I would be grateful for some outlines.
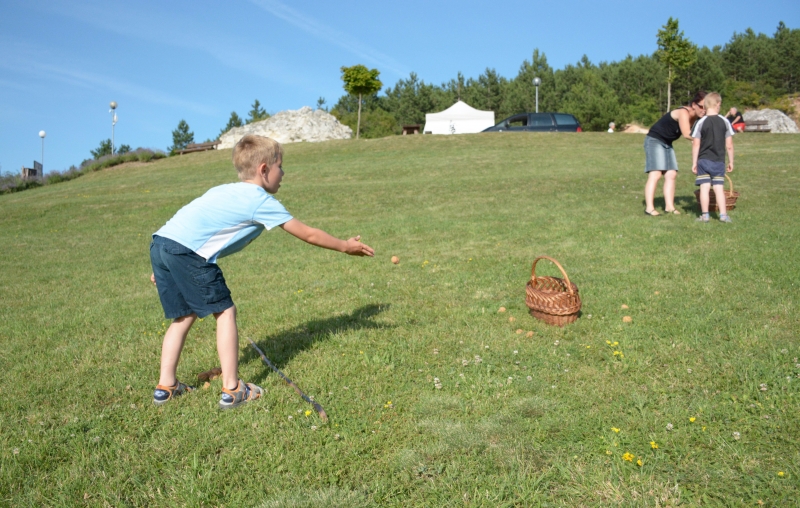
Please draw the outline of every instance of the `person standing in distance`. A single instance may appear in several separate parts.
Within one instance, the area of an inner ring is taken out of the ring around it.
[[[672,142],[682,137],[690,141],[692,140],[691,131],[695,122],[704,115],[703,99],[707,93],[700,91],[695,94],[689,105],[683,106],[665,114],[651,127],[645,138],[644,147],[646,158],[645,173],[649,174],[645,187],[645,215],[656,216],[662,215],[654,208],[654,197],[658,181],[664,176],[663,192],[665,203],[665,213],[681,214],[674,206],[675,189],[678,166]]]

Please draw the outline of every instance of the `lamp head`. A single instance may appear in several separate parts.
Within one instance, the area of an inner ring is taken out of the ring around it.
[[[41,138],[45,138],[46,134],[47,133],[43,130],[39,131],[39,137]]]
[[[117,105],[118,104],[114,101],[111,101],[110,103],[110,107],[112,110],[116,109]]]
[[[533,84],[538,87],[541,83],[541,79],[539,77],[535,77],[533,80]]]

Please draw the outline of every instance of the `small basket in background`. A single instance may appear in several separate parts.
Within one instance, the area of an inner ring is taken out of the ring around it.
[[[532,316],[551,325],[563,326],[576,320],[581,307],[581,303],[577,286],[569,281],[568,277],[562,266],[555,259],[545,256],[540,256],[534,260],[531,272],[531,278],[526,285],[526,304],[529,308]],[[563,274],[564,278],[545,276],[537,276],[535,272],[536,265],[540,259],[545,259],[555,264]]]
[[[729,183],[730,189],[729,191],[724,191],[726,199],[726,211],[732,210],[736,207],[736,203],[739,196],[739,192],[735,192],[732,181],[726,173],[725,177]],[[712,188],[709,194],[709,211],[719,212],[719,207],[716,201],[716,196]],[[698,188],[694,193],[697,200],[698,206],[700,206],[700,191]]]

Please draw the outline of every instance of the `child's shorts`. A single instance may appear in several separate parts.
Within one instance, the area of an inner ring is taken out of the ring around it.
[[[644,148],[646,155],[646,160],[645,173],[656,170],[657,171],[678,170],[678,166],[675,152],[673,147],[655,138],[649,136],[645,136]]]
[[[199,318],[226,310],[234,305],[221,270],[216,264],[210,263],[190,249],[172,240],[154,235],[150,248],[151,262],[161,303],[167,319],[174,319],[195,313]]]
[[[714,161],[703,159],[699,159],[697,163],[697,174],[695,184],[698,186],[709,183],[712,185],[724,185],[725,177],[726,166],[724,162]]]

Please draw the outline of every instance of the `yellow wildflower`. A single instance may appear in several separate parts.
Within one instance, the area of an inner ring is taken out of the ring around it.
[[[689,420],[691,423],[695,422],[696,418],[694,417],[690,417]]]
[[[628,452],[627,452],[622,455],[623,460],[631,462],[633,461],[634,455]]]
[[[784,477],[785,475],[786,474],[782,471],[780,471],[776,474],[780,477]]]
[[[619,433],[620,431],[620,429],[618,428],[612,427],[611,430],[616,433]]]
[[[611,341],[607,340],[606,339],[606,344],[610,345],[612,344]]]
[[[305,416],[307,417],[311,415],[312,411],[310,410],[306,410],[305,412]]]
[[[608,455],[612,455],[612,452],[610,450],[606,450],[606,454]]]
[[[638,460],[637,461],[637,465],[640,467],[644,466],[643,465],[643,461],[640,459]]]
[[[651,441],[650,444],[652,449],[657,449],[659,448],[658,444],[654,441]]]

